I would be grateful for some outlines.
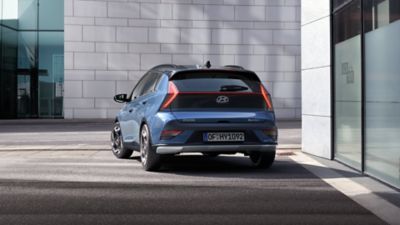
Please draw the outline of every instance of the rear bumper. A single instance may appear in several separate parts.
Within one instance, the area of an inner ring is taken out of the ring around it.
[[[253,151],[264,152],[272,152],[276,150],[276,145],[192,145],[190,146],[155,146],[156,148],[156,153],[159,154],[173,154],[195,152],[249,152]]]

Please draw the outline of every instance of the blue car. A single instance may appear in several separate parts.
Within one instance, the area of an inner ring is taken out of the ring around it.
[[[115,102],[125,103],[115,119],[115,124],[111,134],[112,152],[118,158],[129,158],[134,151],[139,151],[142,165],[145,171],[154,171],[159,169],[165,157],[185,153],[198,152],[210,157],[215,157],[221,154],[231,154],[242,153],[250,158],[256,167],[267,168],[274,162],[277,142],[277,130],[273,106],[270,95],[255,73],[238,66],[227,66],[220,68],[212,68],[209,64],[203,67],[196,66],[159,65],[153,68],[144,75],[130,94],[119,94],[114,97]]]

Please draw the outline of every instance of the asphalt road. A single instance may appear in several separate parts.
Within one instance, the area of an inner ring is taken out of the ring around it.
[[[209,158],[198,155],[181,156],[169,160],[160,173],[143,172],[137,157],[127,160],[118,160],[108,151],[0,151],[0,224],[9,225],[38,224],[42,225],[83,224],[172,224],[176,225],[183,224],[230,224],[250,225],[265,224],[384,224],[381,220],[285,156],[279,156],[274,166],[268,170],[254,169],[247,158],[235,156],[225,156],[214,158]]]

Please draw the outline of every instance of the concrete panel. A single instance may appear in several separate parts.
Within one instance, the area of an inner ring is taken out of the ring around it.
[[[180,31],[179,29],[171,28],[150,28],[149,31],[149,42],[156,43],[179,43],[180,41]]]
[[[327,17],[330,15],[330,0],[301,0],[302,9],[301,10],[301,24],[303,25],[318,20],[322,18]]]
[[[107,17],[107,2],[95,1],[91,1],[75,0],[74,3],[74,16],[91,17]]]
[[[117,53],[113,53],[108,55],[108,69],[111,70],[136,70],[140,68],[140,58],[138,54],[131,54]]]
[[[220,5],[220,6],[211,5],[207,5],[204,10],[204,14],[208,21],[209,20],[234,20],[235,12],[235,10],[233,6],[224,6]]]
[[[94,108],[94,99],[92,98],[66,98],[64,101],[64,107],[67,108]]]
[[[314,69],[306,70],[302,71],[302,98],[303,114],[310,115],[314,115],[331,116],[331,82],[330,67],[325,67],[323,68]]]
[[[77,69],[103,69],[103,70],[107,68],[107,58],[106,54],[100,53],[75,53],[74,56],[74,68]]]
[[[305,152],[322,157],[326,158],[330,158],[331,154],[331,117],[326,117],[314,116],[302,115],[302,150]]]
[[[64,98],[70,98],[70,97],[74,98],[78,98],[82,97],[82,81],[64,81]]]
[[[266,12],[267,18],[266,16],[267,21],[296,21],[296,7],[267,7],[267,14]]]
[[[64,28],[64,37],[65,41],[82,41],[82,26],[78,25],[65,25]]]
[[[243,44],[263,45],[272,44],[273,42],[273,31],[269,30],[263,30],[259,29],[261,30],[247,30],[243,32]]]
[[[306,69],[325,66],[330,66],[330,21],[329,16],[325,18],[315,22],[302,27],[302,36],[301,40],[302,52],[302,69]]]
[[[198,20],[203,20],[204,18],[204,6],[200,5],[191,5],[187,4],[181,5],[182,4],[177,4],[173,6],[173,18],[175,19],[179,19]]]
[[[116,36],[115,32],[115,27],[103,26],[84,26],[83,29],[83,40],[86,41],[108,42],[115,42],[115,38]]]
[[[211,30],[207,29],[182,29],[181,32],[181,41],[182,43],[199,44],[206,44],[211,43]]]
[[[214,29],[212,32],[212,43],[215,44],[241,44],[242,42],[242,32],[241,30],[231,29]]]
[[[262,6],[237,6],[235,7],[236,11],[235,18],[236,20],[255,21],[265,21],[266,17],[266,8]]]
[[[148,40],[148,30],[147,28],[127,27],[117,27],[117,42],[147,42]]]
[[[83,81],[83,97],[88,97],[88,98],[92,97],[99,98],[113,98],[116,92],[115,83],[115,81]]]
[[[272,96],[278,98],[301,98],[301,83],[299,82],[273,82],[273,89]]]
[[[109,17],[126,18],[139,18],[139,5],[138,3],[126,2],[109,2],[108,5],[108,15]]]
[[[168,4],[155,4],[151,3],[151,4],[142,3],[140,6],[140,16],[141,18],[150,19],[171,19],[172,17],[172,6]]]
[[[168,64],[172,63],[172,56],[168,54],[163,55],[155,54],[142,54],[141,57],[141,64],[140,69],[142,70],[146,70],[150,69],[155,66],[161,64]]]

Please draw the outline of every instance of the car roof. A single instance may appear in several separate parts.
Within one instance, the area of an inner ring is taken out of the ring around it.
[[[208,66],[192,65],[184,65],[166,64],[162,64],[152,68],[150,71],[157,71],[166,74],[170,79],[174,76],[181,73],[200,72],[232,72],[236,73],[247,74],[251,76],[254,76],[259,80],[258,76],[252,71],[246,69],[240,66],[234,65],[227,65],[222,67],[210,68],[206,67]]]

